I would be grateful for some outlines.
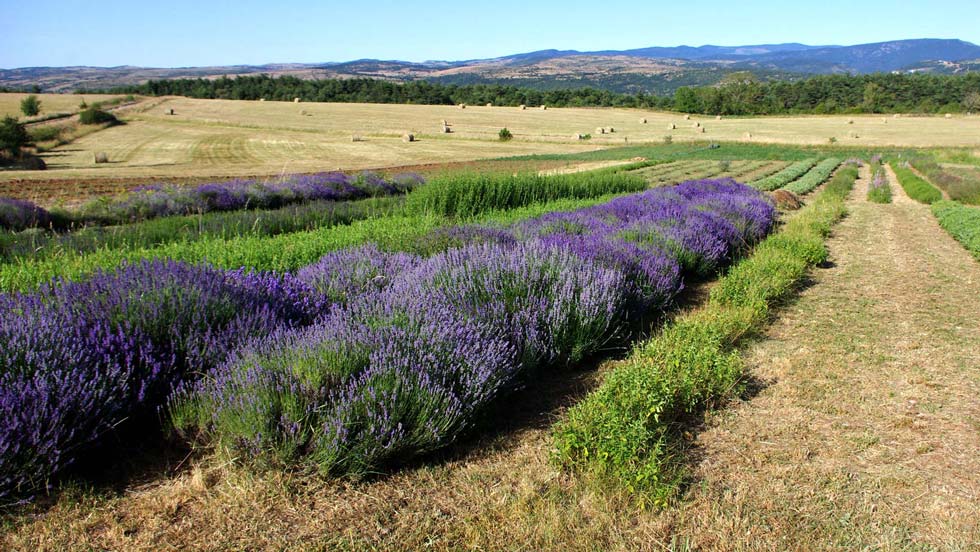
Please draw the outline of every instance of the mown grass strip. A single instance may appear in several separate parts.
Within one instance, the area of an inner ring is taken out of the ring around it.
[[[820,162],[801,177],[782,187],[782,189],[786,190],[798,195],[803,195],[809,193],[818,186],[827,180],[833,172],[841,164],[842,160],[838,158],[827,158]]]
[[[806,173],[817,164],[818,158],[809,158],[792,164],[778,172],[769,176],[749,183],[749,185],[763,191],[771,191],[779,188],[799,178]]]
[[[898,165],[891,166],[898,178],[899,183],[907,194],[914,200],[926,204],[932,204],[942,200],[942,193],[934,186],[916,174],[908,168]]]
[[[940,226],[964,246],[976,259],[980,261],[980,207],[967,206],[955,201],[941,200],[932,204],[932,211],[938,220]]]
[[[626,361],[608,373],[599,387],[568,412],[566,418],[554,428],[555,459],[560,465],[631,491],[641,503],[663,506],[675,495],[683,474],[683,464],[678,458],[677,426],[684,418],[736,393],[744,378],[745,366],[735,346],[766,324],[772,307],[791,293],[811,267],[827,258],[824,242],[834,223],[845,214],[844,200],[853,187],[856,175],[848,173],[848,178],[835,179],[777,233],[764,240],[749,257],[740,262],[715,286],[705,306],[668,324],[661,333],[637,347]]]

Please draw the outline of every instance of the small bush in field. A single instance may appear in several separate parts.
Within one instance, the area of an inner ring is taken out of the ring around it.
[[[500,141],[510,141],[513,137],[512,133],[506,128],[502,128],[499,132],[498,135]]]
[[[108,123],[118,123],[118,119],[112,114],[96,107],[91,107],[80,112],[79,119],[82,124],[90,125]]]

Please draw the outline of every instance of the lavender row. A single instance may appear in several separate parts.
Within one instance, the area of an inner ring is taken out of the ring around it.
[[[272,209],[292,204],[316,201],[339,201],[391,195],[404,194],[423,182],[422,176],[408,173],[394,176],[387,180],[373,173],[365,173],[354,176],[337,172],[308,175],[293,175],[274,181],[243,179],[190,186],[157,184],[139,187],[118,197],[100,198],[87,203],[76,213],[51,213],[27,201],[4,199],[0,198],[0,229],[19,230],[31,227],[65,226],[92,224],[120,224],[161,217],[249,209]]]
[[[338,251],[293,275],[254,274],[167,262],[146,262],[95,276],[84,282],[55,282],[30,295],[0,295],[0,496],[38,489],[83,454],[91,454],[124,419],[130,428],[154,428],[158,407],[169,400],[175,426],[231,448],[255,452],[255,457],[311,461],[330,472],[359,472],[439,448],[470,428],[486,405],[520,383],[535,367],[573,363],[623,335],[629,321],[650,309],[662,309],[682,287],[681,271],[711,272],[742,248],[767,234],[775,211],[758,192],[730,181],[702,181],[621,198],[604,205],[563,214],[551,214],[506,228],[462,227],[430,235],[422,246],[437,254],[384,253],[371,247]]]
[[[285,327],[310,323],[324,308],[317,294],[291,276],[226,271],[171,262],[154,261],[124,267],[113,273],[101,273],[82,283],[54,283],[30,295],[0,295],[0,495],[29,492],[45,485],[52,477],[106,437],[118,425],[128,419],[130,427],[156,423],[156,409],[180,382],[210,371],[232,351],[249,340]]]
[[[386,253],[367,247],[336,252],[296,274],[299,280],[320,291],[334,305],[325,318],[307,328],[280,331],[240,350],[208,378],[183,387],[169,403],[173,424],[181,433],[270,464],[310,463],[325,473],[361,474],[441,448],[474,427],[484,410],[540,368],[571,364],[626,336],[631,320],[666,308],[682,287],[682,273],[708,274],[729,261],[740,250],[767,235],[774,223],[775,209],[759,192],[729,180],[690,182],[617,199],[606,204],[569,213],[549,214],[505,229],[466,225],[430,236],[445,251],[427,258],[413,254]]]

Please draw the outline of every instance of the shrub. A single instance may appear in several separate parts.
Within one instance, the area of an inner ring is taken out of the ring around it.
[[[0,295],[0,404],[0,495],[30,492],[46,484],[86,450],[104,441],[120,423],[153,428],[156,419],[155,410],[181,381],[192,381],[220,362],[241,343],[284,326],[311,322],[324,309],[309,288],[290,277],[219,270],[160,261],[122,267],[118,272],[97,274],[86,282],[45,286],[33,295]]]
[[[19,124],[16,118],[9,116],[5,116],[0,123],[0,152],[5,152],[13,158],[19,157],[21,148],[29,143],[30,138],[23,126]]]
[[[502,128],[499,132],[498,135],[500,141],[510,141],[513,137],[512,133],[506,128]]]
[[[51,222],[50,214],[42,208],[28,201],[8,198],[0,198],[0,229],[18,231],[37,226],[42,227],[48,226]]]
[[[79,120],[81,124],[89,125],[102,124],[114,124],[120,122],[113,114],[93,106],[80,112],[79,115]]]
[[[28,117],[39,115],[41,108],[41,103],[37,96],[32,94],[26,97],[21,101],[20,106],[21,112]]]

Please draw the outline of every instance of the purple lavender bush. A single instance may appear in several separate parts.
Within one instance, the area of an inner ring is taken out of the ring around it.
[[[286,462],[304,451],[324,472],[356,474],[444,446],[475,423],[478,412],[518,382],[519,375],[540,365],[574,362],[614,337],[625,323],[625,290],[631,286],[622,272],[592,264],[565,250],[530,243],[513,246],[475,245],[434,256],[394,275],[390,287],[363,292],[311,329],[282,332],[248,348],[218,369],[214,376],[178,393],[170,408],[175,425],[185,431],[202,430],[211,440],[251,455]]]
[[[231,271],[159,261],[127,266],[80,283],[55,282],[30,295],[0,295],[0,496],[40,489],[81,454],[101,444],[118,423],[154,428],[153,412],[165,403],[174,429],[184,435],[278,464],[304,462],[328,473],[363,473],[443,447],[474,428],[484,410],[542,368],[572,364],[623,338],[635,316],[665,309],[682,286],[685,273],[715,270],[771,230],[776,211],[759,192],[729,180],[688,182],[671,188],[653,190],[568,213],[553,213],[506,228],[471,226],[439,231],[421,246],[433,256],[380,252],[374,245],[337,251],[292,276]],[[240,200],[234,193],[215,190],[206,197],[217,206]]]
[[[247,209],[273,209],[291,204],[315,201],[340,201],[403,194],[424,182],[421,176],[409,173],[396,175],[387,180],[373,173],[364,173],[354,176],[334,172],[309,175],[296,175],[285,177],[279,181],[263,181],[251,179],[242,179],[189,186],[154,184],[139,187],[120,197],[97,199],[84,206],[78,216],[84,221],[105,224],[123,223],[167,216]]]
[[[46,210],[29,201],[7,198],[0,198],[0,229],[18,231],[34,227],[48,227],[51,223],[51,216]]]
[[[225,359],[229,352],[253,337],[267,334],[281,327],[309,323],[323,315],[327,307],[320,296],[293,277],[220,270],[156,260],[127,266],[111,273],[100,273],[81,283],[55,282],[30,295],[0,295],[0,446],[0,496],[28,493],[42,487],[87,449],[98,445],[119,423],[154,424],[156,410],[179,382],[195,379]]]

